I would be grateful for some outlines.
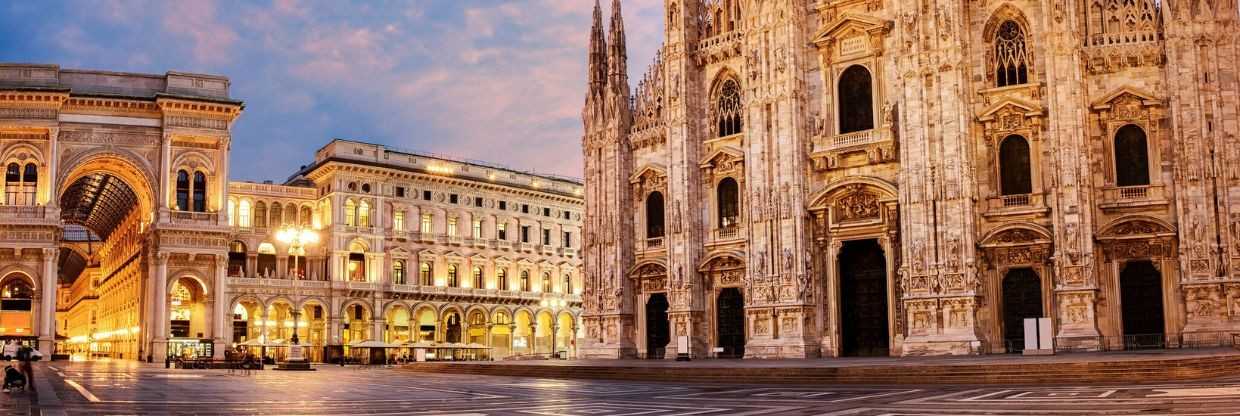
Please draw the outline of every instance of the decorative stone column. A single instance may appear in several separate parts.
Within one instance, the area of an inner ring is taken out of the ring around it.
[[[50,359],[55,341],[55,321],[56,301],[57,275],[56,260],[58,252],[58,248],[43,248],[43,265],[41,279],[41,292],[38,324],[39,350]]]
[[[156,253],[155,295],[153,300],[154,306],[154,330],[151,349],[154,361],[161,362],[166,359],[167,349],[168,316],[167,309],[168,305],[167,280],[167,265],[169,254],[165,252]]]
[[[216,256],[216,272],[215,281],[213,286],[214,308],[213,320],[214,324],[214,359],[223,359],[225,350],[229,344],[231,337],[230,325],[231,321],[231,313],[227,288],[227,271],[228,257],[223,253]]]

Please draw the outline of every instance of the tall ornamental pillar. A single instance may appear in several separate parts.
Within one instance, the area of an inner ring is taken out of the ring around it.
[[[214,285],[214,320],[214,348],[213,359],[223,359],[225,350],[228,346],[231,339],[230,327],[231,319],[231,314],[229,298],[227,290],[227,269],[228,259],[226,254],[218,254],[216,258],[216,273]]]
[[[168,253],[156,253],[155,295],[153,300],[154,308],[154,331],[151,351],[155,362],[162,362],[167,358],[168,320],[168,298],[167,289],[168,281],[167,271]]]
[[[50,359],[55,341],[55,324],[56,298],[57,278],[56,259],[58,252],[58,248],[43,248],[43,265],[41,279],[41,299],[38,324],[39,350]]]

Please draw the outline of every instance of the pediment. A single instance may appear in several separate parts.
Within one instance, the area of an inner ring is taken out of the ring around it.
[[[996,229],[987,234],[981,241],[980,246],[990,248],[1008,246],[1016,246],[1036,244],[1049,244],[1054,241],[1048,229],[1035,224],[1014,224]]]
[[[1131,216],[1118,219],[1103,227],[1098,238],[1104,240],[1140,238],[1166,237],[1175,236],[1177,232],[1172,225],[1160,219],[1144,216]]]
[[[412,253],[409,252],[409,251],[402,247],[397,247],[390,250],[389,249],[389,254],[397,256],[407,256]]]
[[[458,253],[454,251],[449,251],[445,253],[444,252],[443,257],[451,259],[464,259],[465,257]]]
[[[850,35],[868,34],[877,31],[887,32],[892,27],[892,23],[888,21],[871,16],[849,13],[844,13],[835,20],[823,27],[814,37],[812,42],[819,45],[844,38]]]
[[[425,249],[418,252],[419,257],[433,257],[431,258],[438,256],[438,253],[428,249]]]
[[[641,182],[643,177],[650,175],[650,177],[666,177],[666,167],[661,164],[652,163],[645,165],[632,175],[629,178],[630,183],[637,183]]]
[[[744,160],[743,151],[740,149],[733,146],[721,146],[700,161],[700,166],[703,168],[709,168],[717,166],[722,163],[729,160]]]
[[[499,256],[492,259],[494,263],[501,264],[507,264],[512,262],[513,261],[504,256]]]
[[[1124,86],[1108,94],[1102,98],[1094,102],[1090,107],[1095,110],[1104,110],[1109,109],[1116,104],[1121,102],[1134,100],[1141,103],[1144,106],[1154,106],[1162,104],[1162,100],[1143,90],[1127,86]]]
[[[1034,117],[1041,116],[1044,112],[1041,106],[1015,98],[1009,97],[1005,97],[983,111],[976,119],[980,122],[985,122],[994,120],[997,115],[1006,112],[1013,112],[1028,117]]]

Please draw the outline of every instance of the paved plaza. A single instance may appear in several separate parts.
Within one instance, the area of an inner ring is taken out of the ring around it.
[[[57,362],[38,365],[37,372],[43,389],[36,396],[17,394],[0,398],[0,414],[231,414],[506,415],[585,416],[753,415],[1206,415],[1240,414],[1240,378],[1179,383],[1075,386],[908,386],[693,384],[591,380],[565,380],[419,373],[406,369],[323,366],[314,372],[257,371],[250,375],[231,374],[223,370],[167,370],[158,365],[117,361],[84,363]]]

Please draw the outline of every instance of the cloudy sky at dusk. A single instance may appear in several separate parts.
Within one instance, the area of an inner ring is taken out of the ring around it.
[[[497,162],[519,169],[581,177],[580,121],[592,0],[424,0],[397,2],[366,2],[280,0],[252,2],[231,1],[81,0],[0,3],[0,62],[58,63],[61,67],[155,73],[171,70],[227,75],[232,81],[232,96],[245,101],[247,109],[235,126],[231,174],[234,179],[279,181],[313,158],[313,151],[335,137],[375,142],[401,148]],[[662,0],[624,0],[623,5],[629,48],[631,78],[638,78],[651,60],[662,36]],[[610,0],[604,0],[604,14],[609,17]]]

